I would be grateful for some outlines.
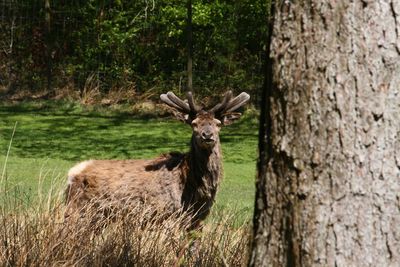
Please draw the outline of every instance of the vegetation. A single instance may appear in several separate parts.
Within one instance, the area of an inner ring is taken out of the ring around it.
[[[185,90],[187,49],[186,12],[186,1],[177,0],[129,1],[124,0],[114,1],[48,1],[28,0],[11,4],[7,1],[0,4],[2,11],[0,27],[0,44],[5,50],[0,55],[0,84],[9,94],[28,89],[30,95],[49,87],[57,95],[67,88],[77,90],[82,94],[88,84],[97,87],[101,94],[117,88],[127,91],[132,90],[139,95],[157,92],[166,89]],[[193,5],[193,81],[195,90],[199,94],[205,95],[216,94],[229,88],[244,90],[256,95],[262,81],[262,55],[265,44],[267,1],[251,0],[229,1],[225,0],[215,1],[195,0]],[[50,8],[44,8],[47,2]]]
[[[16,105],[3,105],[0,109],[0,147],[1,151],[0,168],[5,171],[2,175],[0,185],[0,266],[36,266],[71,265],[90,266],[96,265],[185,266],[244,266],[248,260],[250,236],[251,231],[249,221],[253,205],[256,147],[256,132],[257,117],[249,110],[241,121],[224,129],[221,136],[225,158],[225,178],[215,206],[202,232],[194,234],[182,230],[188,222],[185,216],[173,216],[162,222],[156,216],[143,225],[146,210],[133,207],[128,214],[117,214],[117,219],[111,220],[104,218],[94,223],[91,219],[95,214],[88,214],[83,218],[74,218],[64,221],[63,214],[64,208],[62,191],[65,187],[67,170],[77,161],[90,158],[151,158],[161,153],[173,150],[186,151],[191,129],[183,124],[166,118],[158,119],[145,114],[135,117],[130,112],[113,111],[105,112],[102,108],[88,107],[66,102],[32,102]]]
[[[245,266],[249,253],[249,226],[245,225],[238,227],[233,224],[232,219],[226,216],[204,227],[203,232],[194,235],[183,230],[189,224],[186,216],[171,216],[165,219],[162,213],[145,220],[150,211],[143,208],[132,208],[128,214],[116,213],[113,221],[107,218],[94,221],[95,211],[85,213],[84,217],[70,217],[65,221],[63,217],[63,208],[58,205],[61,200],[40,203],[35,207],[25,208],[20,206],[18,200],[12,198],[11,209],[16,212],[10,212],[2,206],[0,212],[0,266],[7,266],[220,266],[224,265],[235,266]]]
[[[131,214],[118,214],[118,220],[97,222],[110,226],[100,232],[90,219],[91,215],[67,222],[63,220],[63,195],[67,170],[77,162],[88,158],[151,158],[168,151],[187,151],[191,130],[181,123],[168,119],[165,111],[154,103],[160,92],[171,90],[181,92],[186,90],[187,31],[186,18],[186,1],[175,0],[131,1],[92,1],[26,0],[0,3],[0,139],[0,266],[95,266],[99,265],[178,266],[244,266],[249,259],[250,219],[254,203],[254,186],[257,132],[257,113],[249,110],[241,121],[222,130],[221,140],[224,157],[225,177],[210,217],[200,235],[181,231],[186,221],[185,216],[170,218],[160,224],[156,219],[143,225],[143,211],[133,209]],[[256,105],[263,77],[262,71],[267,1],[255,0],[221,1],[193,0],[193,83],[195,94],[208,102],[228,89],[250,93]],[[32,102],[19,102],[28,99]]]

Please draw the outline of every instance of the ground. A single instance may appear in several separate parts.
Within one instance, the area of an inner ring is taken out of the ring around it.
[[[67,170],[77,162],[87,159],[106,159],[151,158],[170,151],[187,151],[191,132],[188,126],[167,117],[160,118],[155,114],[148,113],[138,115],[127,107],[116,109],[112,107],[102,108],[86,107],[72,103],[64,102],[32,102],[0,106],[0,165],[2,173],[2,180],[7,180],[8,188],[12,188],[22,196],[26,205],[31,205],[39,197],[45,196],[50,188],[55,192],[60,192],[65,183]],[[254,201],[254,182],[257,152],[257,116],[251,111],[246,113],[240,121],[223,129],[220,134],[224,158],[225,177],[221,186],[214,211],[228,210],[237,213],[240,218],[251,218]],[[16,130],[12,139],[12,132],[16,124]],[[6,156],[10,146],[9,157]]]

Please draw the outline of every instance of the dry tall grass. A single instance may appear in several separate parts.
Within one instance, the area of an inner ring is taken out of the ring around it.
[[[65,209],[61,193],[57,197],[49,196],[36,205],[27,207],[17,193],[7,190],[1,189],[3,195],[0,213],[0,266],[243,266],[247,264],[249,236],[250,230],[248,225],[236,226],[234,216],[225,215],[214,219],[206,224],[201,232],[189,233],[182,229],[188,225],[188,216],[170,216],[166,219],[164,214],[153,215],[148,219],[149,209],[136,207],[131,209],[129,213],[115,213],[112,219],[102,218],[95,221],[96,211],[91,211],[82,216],[73,216],[64,221],[63,215]]]

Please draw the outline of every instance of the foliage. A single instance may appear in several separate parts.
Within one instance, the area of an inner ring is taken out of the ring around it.
[[[13,19],[29,14],[33,19],[23,24],[17,24],[13,33],[15,46],[11,52],[2,59],[9,64],[0,64],[5,74],[1,81],[13,80],[15,88],[42,89],[46,83],[46,72],[49,64],[47,55],[51,56],[52,85],[58,88],[68,86],[83,88],[87,78],[94,75],[103,93],[113,88],[134,86],[139,94],[150,90],[183,89],[186,65],[186,1],[179,0],[129,1],[124,0],[114,1],[51,1],[51,25],[47,25],[44,20],[46,11],[42,8],[43,3],[36,0],[27,0],[5,10],[6,18],[0,31],[3,40],[8,40]],[[246,90],[255,93],[260,86],[262,78],[261,68],[262,54],[266,29],[266,11],[267,1],[258,0],[254,1],[246,0],[233,1],[221,0],[217,1],[195,0],[193,4],[194,54],[194,84],[199,94],[217,94],[228,88]],[[50,26],[50,33],[45,29]]]

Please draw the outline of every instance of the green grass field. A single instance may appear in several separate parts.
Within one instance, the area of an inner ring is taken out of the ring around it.
[[[12,143],[3,178],[7,183],[7,188],[16,188],[21,198],[25,198],[28,205],[33,202],[41,194],[45,194],[54,184],[57,191],[61,191],[65,182],[67,170],[77,162],[87,159],[107,159],[152,158],[161,153],[172,151],[187,151],[191,133],[190,127],[181,123],[168,118],[157,118],[149,116],[136,117],[128,112],[123,112],[110,109],[104,109],[98,110],[69,103],[48,103],[44,102],[13,105],[0,104],[0,176],[3,172],[6,157],[15,123],[17,122],[16,130]],[[220,135],[224,157],[225,176],[217,198],[216,210],[227,209],[245,213],[250,216],[253,208],[254,196],[254,182],[257,152],[257,140],[258,118],[253,114],[246,114],[239,122],[223,129]]]

